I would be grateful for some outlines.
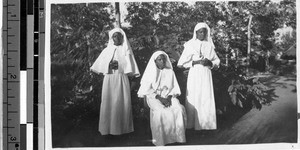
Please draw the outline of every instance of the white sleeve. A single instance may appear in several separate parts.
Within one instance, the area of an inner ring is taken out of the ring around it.
[[[178,61],[177,66],[180,67],[188,68],[192,67],[192,56],[191,51],[190,53],[192,47],[188,45],[190,44],[186,43],[184,44],[184,48],[183,52],[180,57]]]
[[[218,68],[220,63],[220,60],[216,53],[214,49],[212,49],[211,52],[210,56],[211,60],[211,61],[213,65],[211,69],[214,68]]]

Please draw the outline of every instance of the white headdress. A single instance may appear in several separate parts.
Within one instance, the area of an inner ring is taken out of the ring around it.
[[[90,69],[95,72],[97,73],[101,73],[105,74],[108,73],[109,69],[109,64],[112,59],[114,55],[114,52],[117,47],[118,46],[114,45],[113,39],[112,37],[114,33],[119,32],[123,35],[122,51],[125,61],[125,66],[123,69],[125,74],[130,74],[135,76],[139,76],[140,75],[139,70],[136,63],[130,44],[124,31],[120,28],[115,28],[109,32],[109,39],[107,47],[103,50]]]
[[[211,37],[210,28],[206,23],[202,22],[199,23],[195,26],[193,34],[193,38],[191,39],[196,40],[196,31],[197,31],[202,28],[206,28],[207,29],[206,40],[211,43],[211,44],[213,47],[214,49],[215,47]]]
[[[202,22],[200,23],[199,23],[195,26],[192,39],[191,39],[184,44],[184,49],[183,53],[182,53],[177,65],[180,67],[181,67],[188,63],[192,58],[192,56],[196,56],[200,58],[201,53],[200,48],[201,45],[201,50],[205,50],[210,51],[214,50],[215,47],[211,37],[210,29],[208,25],[206,23]],[[196,31],[197,31],[202,28],[206,28],[207,30],[207,32],[206,37],[204,41],[201,41],[196,38]],[[211,59],[210,56],[205,56],[206,58]],[[200,54],[199,53],[200,51]]]
[[[140,88],[138,92],[138,96],[141,97],[142,97],[152,92],[150,91],[152,90],[156,90],[160,84],[160,79],[163,71],[164,75],[168,76],[167,81],[163,81],[166,87],[167,86],[169,90],[170,88],[171,93],[174,94],[179,95],[180,93],[179,85],[178,85],[176,77],[173,71],[173,68],[170,60],[168,56],[165,52],[161,51],[155,51],[157,52],[153,53],[148,63],[143,75],[141,79],[141,84]],[[163,54],[166,58],[166,68],[165,68],[162,70],[158,69],[156,65],[155,60],[160,54]]]
[[[112,39],[114,33],[118,32],[122,34],[123,36],[123,45],[122,43],[123,49],[123,53],[124,55],[131,54],[132,54],[132,50],[130,44],[124,31],[120,28],[115,28],[110,31],[109,32],[109,39],[107,47],[113,46],[114,48],[115,46],[113,41],[113,37]]]

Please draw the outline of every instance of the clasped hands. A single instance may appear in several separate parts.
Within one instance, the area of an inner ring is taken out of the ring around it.
[[[109,69],[117,70],[118,68],[118,61],[114,60],[112,60],[109,64]]]
[[[201,60],[193,61],[192,64],[193,66],[197,64],[202,64],[203,66],[207,66],[212,67],[213,65],[211,61],[209,59],[205,58]]]
[[[155,98],[159,100],[165,107],[170,107],[172,104],[172,100],[171,102],[172,96],[171,95],[166,98],[161,97],[160,95],[156,95]]]

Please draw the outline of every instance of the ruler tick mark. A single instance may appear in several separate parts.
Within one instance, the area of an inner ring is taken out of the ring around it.
[[[11,104],[7,102],[3,102],[4,105],[11,105]]]
[[[8,111],[8,113],[18,113],[18,111]]]
[[[16,127],[12,127],[4,126],[4,128],[14,128]]]
[[[18,50],[8,50],[8,52],[18,52]]]
[[[10,143],[21,143],[19,142],[7,142]],[[10,134],[10,136],[11,136],[11,135]]]
[[[16,80],[17,81],[12,80],[10,81],[6,81],[9,82],[20,82]]]

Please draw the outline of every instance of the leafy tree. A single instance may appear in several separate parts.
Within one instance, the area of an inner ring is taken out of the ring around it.
[[[229,66],[224,66],[226,55],[230,54],[229,50],[233,49],[238,50],[242,57],[247,56],[247,28],[249,16],[253,15],[252,34],[251,43],[253,43],[252,47],[260,51],[273,50],[273,45],[274,30],[281,26],[281,24],[289,20],[283,20],[282,11],[278,11],[279,4],[266,1],[238,1],[236,2],[197,2],[192,5],[189,5],[183,2],[140,3],[127,3],[127,7],[129,13],[126,19],[133,26],[127,30],[130,34],[132,43],[138,58],[138,62],[145,65],[150,57],[153,51],[160,49],[166,51],[171,57],[176,73],[181,79],[185,79],[181,73],[183,70],[176,67],[176,63],[183,49],[183,43],[192,37],[192,32],[195,25],[199,22],[203,21],[207,22],[212,29],[212,36],[216,46],[216,50],[222,62],[220,70],[214,71],[215,85],[225,85],[225,92],[231,84],[231,80],[235,79],[238,75],[232,75],[229,70],[234,70],[243,66],[243,62],[238,59],[229,61]],[[217,93],[223,91],[222,86],[215,86]],[[245,76],[245,70],[240,69],[239,76]],[[246,84],[251,84],[245,79],[240,79]],[[182,80],[181,87],[185,86],[185,80]],[[224,78],[228,79],[224,83]],[[265,91],[265,88],[260,89]],[[260,54],[265,55],[265,53]]]
[[[93,3],[83,4],[52,4],[51,9],[51,88],[52,100],[53,134],[59,135],[73,128],[70,128],[79,124],[81,120],[88,116],[98,115],[98,106],[100,102],[101,92],[102,77],[91,73],[89,70],[91,64],[96,58],[104,47],[107,41],[107,30],[112,27],[112,20],[110,17],[109,9],[112,6],[108,3]]]
[[[291,33],[289,33],[289,32],[282,35],[280,40],[282,41],[274,44],[277,46],[278,50],[279,53],[280,51],[283,52],[289,49],[292,45],[296,44],[296,31],[294,30],[293,29]]]

